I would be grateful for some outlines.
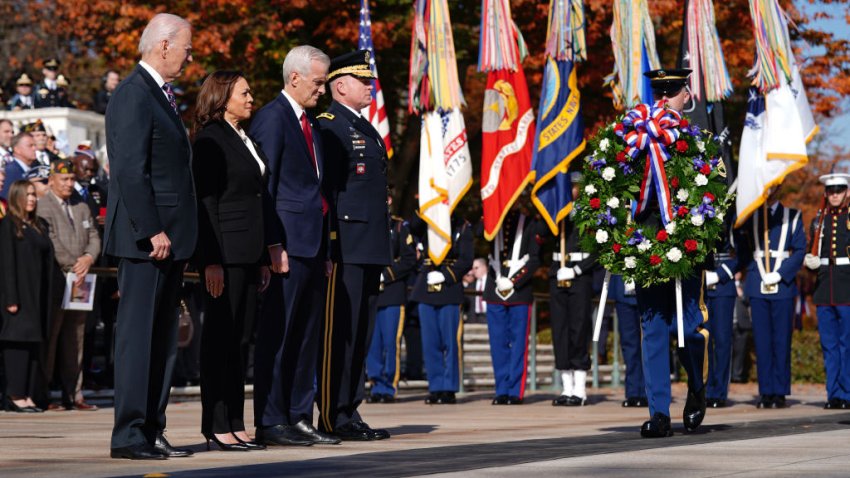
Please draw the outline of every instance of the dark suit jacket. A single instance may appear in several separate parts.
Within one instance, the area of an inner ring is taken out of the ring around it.
[[[321,136],[315,120],[307,113],[313,129],[314,149],[319,172],[317,176],[299,120],[286,97],[281,93],[272,101],[259,110],[252,121],[250,135],[259,144],[268,160],[269,172],[269,191],[274,207],[265,218],[266,245],[281,244],[288,254],[297,257],[316,257],[322,249],[322,244],[326,244],[322,206],[321,178],[324,172]]]
[[[197,236],[197,209],[191,167],[191,147],[181,120],[168,103],[164,94],[144,68],[138,66],[117,88],[106,112],[106,136],[111,178],[106,222],[104,252],[113,256],[148,260],[151,249],[149,238],[165,230],[170,240],[172,259],[187,260],[194,252]]]
[[[18,180],[24,179],[25,172],[18,162],[13,160],[7,164],[4,170],[5,174],[5,178],[2,192],[0,192],[0,197],[7,199],[11,184]]]
[[[263,212],[265,204],[270,207],[270,198],[267,190],[268,170],[263,174],[253,155],[233,128],[223,121],[208,123],[196,136],[193,146],[193,168],[199,202],[199,239],[196,254],[199,269],[212,264],[253,264],[259,261],[265,249]],[[261,161],[268,163],[259,146],[255,146]]]
[[[364,264],[389,265],[392,258],[390,254],[386,173],[388,160],[385,146],[379,134],[368,121],[358,116],[341,104],[333,101],[326,113],[319,115],[318,119],[321,127],[326,163],[325,185],[331,199],[333,215],[333,228],[336,233],[336,240],[332,241],[332,256],[335,261],[352,264]]]

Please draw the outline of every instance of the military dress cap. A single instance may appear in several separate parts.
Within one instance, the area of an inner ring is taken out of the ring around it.
[[[56,82],[56,86],[66,88],[70,85],[68,81],[64,75],[61,74],[57,76]]]
[[[358,50],[356,51],[347,53],[336,57],[331,60],[328,77],[329,81],[337,77],[348,75],[352,75],[361,78],[371,79],[375,78],[370,66],[371,54],[368,50]]]
[[[55,58],[51,58],[44,62],[44,68],[55,70],[59,68],[60,62]]]
[[[47,180],[50,174],[50,167],[43,165],[38,165],[33,167],[25,174],[24,178],[28,180],[33,180],[42,181]]]
[[[819,177],[819,181],[827,188],[832,187],[842,187],[847,188],[850,184],[850,174],[835,173],[831,173]]]
[[[689,76],[693,70],[687,69],[658,69],[645,72],[644,76],[650,79],[650,85],[654,92],[660,94],[676,94],[689,84]]]
[[[68,159],[58,159],[50,162],[50,174],[74,174],[74,167],[72,162]]]
[[[34,122],[28,124],[23,127],[23,131],[28,133],[37,132],[48,132],[44,124],[40,118]]]
[[[18,86],[32,86],[32,81],[26,73],[24,73],[17,79],[16,84]]]

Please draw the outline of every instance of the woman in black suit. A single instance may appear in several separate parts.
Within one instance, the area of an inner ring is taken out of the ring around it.
[[[3,352],[6,378],[6,409],[17,412],[32,413],[43,412],[32,400],[41,372],[41,346],[48,328],[50,280],[53,264],[53,247],[48,235],[48,224],[36,215],[37,200],[34,186],[28,180],[20,180],[12,184],[9,191],[9,213],[0,223],[0,295],[2,322],[0,333],[0,348]]]
[[[197,101],[193,169],[199,202],[199,238],[195,257],[205,288],[205,319],[202,332],[201,355],[202,430],[208,445],[211,440],[223,450],[244,450],[265,448],[248,438],[244,423],[244,364],[247,339],[252,331],[259,293],[268,285],[269,273],[265,251],[263,216],[264,203],[269,200],[267,189],[268,174],[265,160],[259,147],[255,145],[242,129],[241,123],[251,117],[253,100],[247,81],[239,71],[218,71],[208,76],[202,85]]]

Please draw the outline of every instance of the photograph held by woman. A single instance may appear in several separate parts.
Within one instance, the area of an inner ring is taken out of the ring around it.
[[[269,284],[268,258],[265,253],[263,211],[270,199],[267,191],[268,169],[261,149],[255,145],[242,128],[241,123],[251,117],[253,100],[248,82],[239,71],[218,71],[208,76],[202,86],[197,100],[193,168],[199,203],[199,238],[195,258],[205,289],[205,320],[202,334],[201,357],[202,432],[207,440],[215,442],[222,451],[242,451],[265,448],[247,436],[244,423],[244,373],[248,347],[256,313],[258,296]]]
[[[50,281],[53,264],[53,248],[48,235],[48,227],[45,221],[36,215],[37,200],[34,186],[28,180],[18,180],[11,184],[8,198],[9,212],[0,223],[0,262],[2,266],[0,277],[0,292],[2,323],[0,331],[0,349],[2,349],[6,376],[5,409],[25,413],[37,413],[43,411],[33,400],[43,386],[41,379],[41,361],[42,349],[49,327]]]

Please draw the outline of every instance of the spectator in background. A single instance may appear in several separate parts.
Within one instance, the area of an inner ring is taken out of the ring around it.
[[[36,148],[36,158],[39,164],[46,166],[49,166],[51,162],[60,158],[48,148],[48,141],[49,139],[47,129],[41,119],[36,120],[36,121],[25,126],[23,130],[31,134]]]
[[[8,209],[7,204],[8,204],[4,198],[0,198],[0,220],[6,215]],[[0,169],[0,190],[2,190],[4,186],[5,182],[5,171],[2,169]]]
[[[82,373],[83,343],[87,311],[65,310],[61,307],[64,291],[64,275],[73,272],[76,276],[75,285],[80,285],[100,252],[101,240],[87,205],[77,197],[73,196],[75,179],[73,164],[66,159],[53,162],[50,169],[49,190],[38,202],[38,215],[47,222],[54,251],[54,282],[51,323],[49,330],[44,369],[46,382],[51,382],[54,370],[58,368],[62,395],[62,404],[50,403],[48,410],[66,409],[71,410],[97,410],[96,406],[85,403],[82,394]]]
[[[67,91],[67,81],[66,79],[64,87],[59,80],[62,75],[58,75],[58,70],[60,63],[56,58],[51,58],[44,62],[44,66],[42,72],[44,79],[42,83],[37,86],[35,98],[35,108],[58,107],[69,107]]]
[[[0,192],[0,197],[4,198],[8,198],[9,187],[16,181],[24,178],[25,176],[36,163],[36,150],[33,136],[29,133],[23,132],[13,136],[10,145],[12,149],[13,161],[4,166],[6,179],[3,189]]]
[[[9,189],[10,214],[0,222],[0,274],[0,314],[2,321],[0,332],[0,348],[3,352],[6,380],[6,409],[22,413],[39,413],[43,411],[32,400],[41,384],[41,349],[49,324],[49,294],[53,253],[46,222],[36,215],[37,201],[34,186],[28,181],[20,180],[13,183]]]
[[[38,165],[29,170],[24,178],[32,183],[35,188],[37,198],[42,198],[49,190],[48,184],[50,168],[48,166]]]
[[[0,119],[0,169],[5,168],[6,165],[13,160],[11,148],[11,140],[14,135],[13,123],[7,119]]]
[[[486,283],[488,270],[487,260],[482,257],[474,258],[472,270],[474,281],[469,285],[474,287],[473,291],[477,291],[475,296],[467,296],[469,306],[467,318],[467,323],[487,323],[486,314],[487,308],[487,304],[483,297],[484,288]]]
[[[35,98],[32,91],[32,81],[26,73],[24,73],[16,80],[16,94],[12,97],[8,103],[8,110],[14,111],[35,108]]]
[[[114,70],[108,70],[104,75],[102,79],[102,89],[95,95],[94,102],[94,111],[101,114],[105,114],[109,101],[115,89],[120,81],[120,76],[118,72]]]
[[[102,227],[105,221],[105,215],[101,212],[105,212],[106,204],[106,192],[95,180],[100,168],[99,163],[94,153],[87,144],[82,144],[77,147],[71,160],[74,166],[75,181],[74,186],[74,195],[79,197],[89,208],[92,216],[95,220],[98,226],[99,231],[102,235]]]

